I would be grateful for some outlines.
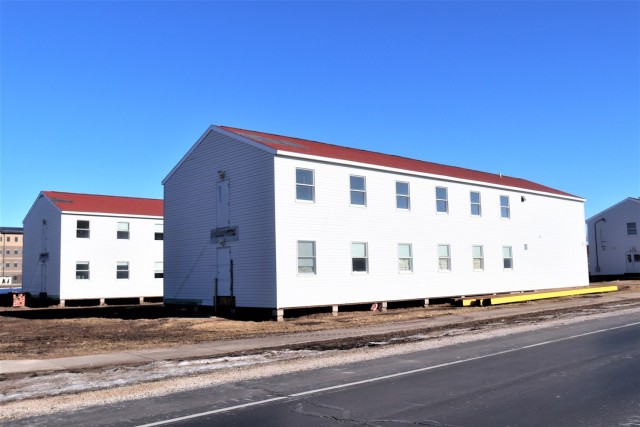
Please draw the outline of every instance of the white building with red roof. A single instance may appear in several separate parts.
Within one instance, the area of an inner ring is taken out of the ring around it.
[[[318,142],[222,126],[211,126],[164,179],[165,199],[165,301],[182,304],[219,305],[272,309],[278,318],[289,308],[339,305],[399,301],[588,285],[583,199],[559,190],[521,179]]]
[[[162,297],[163,287],[163,200],[153,199],[42,191],[24,219],[23,291],[37,297],[59,300],[62,305],[70,301],[81,300],[98,300],[103,303],[110,299],[137,298],[141,300]]]

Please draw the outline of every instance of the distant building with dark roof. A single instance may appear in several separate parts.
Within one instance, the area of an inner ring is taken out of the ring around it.
[[[23,221],[24,229],[24,269],[23,292],[61,301],[97,299],[104,303],[106,299],[137,298],[157,298],[162,296],[163,278],[163,200],[153,199],[43,191],[39,195]]]
[[[284,309],[331,305],[335,311],[339,305],[398,301],[589,285],[584,228],[584,198],[528,180],[296,138],[222,126],[210,126],[163,180],[165,204],[165,302],[224,306],[269,308],[280,319]]]

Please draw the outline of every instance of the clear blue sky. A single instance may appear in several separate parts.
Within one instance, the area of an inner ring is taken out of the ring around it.
[[[471,1],[351,2],[81,1],[4,1],[0,2],[1,69],[0,226],[19,226],[40,191],[47,190],[162,198],[161,181],[210,124],[220,124],[322,141],[529,179],[585,198],[587,218],[627,197],[640,195],[640,1]]]

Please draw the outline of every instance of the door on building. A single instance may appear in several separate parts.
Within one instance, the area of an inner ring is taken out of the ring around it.
[[[233,293],[233,262],[231,258],[231,252],[229,247],[217,247],[217,262],[216,299],[216,307],[235,307],[235,301]]]
[[[634,253],[628,252],[630,253],[626,253],[626,273],[640,273],[640,254],[636,253]]]

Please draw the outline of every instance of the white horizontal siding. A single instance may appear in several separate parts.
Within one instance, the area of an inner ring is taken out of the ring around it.
[[[635,273],[640,272],[640,263],[627,264],[626,253],[635,254],[640,253],[640,234],[632,235],[627,235],[627,223],[636,222],[636,229],[640,228],[640,201],[629,198],[596,216],[590,218],[588,223],[589,247],[589,269],[591,275],[618,275],[626,273],[628,269],[636,269]],[[597,221],[597,241],[596,243],[596,231],[593,224]],[[595,270],[599,264],[600,272]],[[605,218],[604,222],[598,220]]]
[[[59,210],[45,197],[39,197],[36,201],[23,222],[24,234],[23,261],[23,291],[37,296],[42,292],[54,297],[58,296],[60,292],[60,233],[61,219]],[[40,256],[41,252],[48,252],[49,258],[46,264],[40,263]],[[46,227],[42,224],[46,220]]]
[[[192,301],[205,305],[212,305],[216,275],[216,244],[210,240],[211,231],[220,225],[216,224],[216,183],[219,179],[218,171],[224,171],[230,186],[230,225],[239,227],[239,242],[227,242],[234,264],[234,292],[237,306],[254,307],[273,307],[275,303],[275,258],[273,172],[273,156],[260,149],[220,134],[214,130],[203,138],[165,182],[164,186],[165,202],[165,285],[164,292],[166,300]]]
[[[163,222],[162,218],[148,218],[112,217],[89,215],[63,214],[60,232],[62,245],[60,264],[60,299],[124,298],[131,297],[162,297],[163,279],[154,277],[155,263],[163,261],[163,241],[155,239],[155,225]],[[76,265],[79,261],[90,262],[90,276],[88,280],[76,279]],[[77,220],[85,220],[90,222],[90,238],[76,238]],[[116,270],[117,262],[129,262],[129,279],[117,279]],[[129,239],[117,239],[117,222],[129,222]]]
[[[275,174],[277,222],[278,307],[290,307],[435,297],[583,285],[587,285],[587,276],[583,204],[577,201],[426,178],[283,157],[277,157]],[[299,239],[316,241],[318,274],[314,275],[297,275],[296,243]],[[296,166],[315,170],[315,203],[295,202],[295,172]],[[369,250],[369,274],[352,274],[351,268],[350,242],[367,242]],[[367,204],[366,208],[349,206],[349,178],[350,174],[365,176],[367,185]],[[397,243],[411,243],[413,248],[414,273],[399,273],[397,265]],[[395,209],[395,181],[410,182],[411,209],[407,211]],[[452,272],[438,272],[437,244],[450,244],[452,253]],[[436,214],[435,186],[447,186],[449,195],[449,214]],[[471,245],[483,245],[485,270],[480,272],[472,271]],[[482,217],[470,216],[470,190],[481,192]],[[513,246],[514,270],[505,271],[502,267],[502,246]],[[510,196],[511,219],[500,219],[500,195]],[[520,201],[523,194],[526,198],[525,203]]]

